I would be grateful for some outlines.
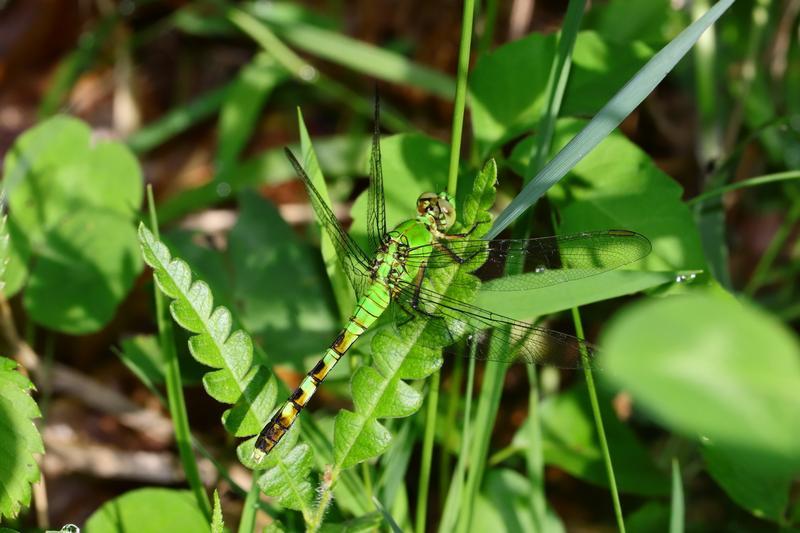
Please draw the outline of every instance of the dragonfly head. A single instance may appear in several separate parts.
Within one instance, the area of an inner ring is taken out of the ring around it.
[[[454,199],[446,192],[442,192],[438,194],[430,192],[421,194],[417,201],[417,210],[420,216],[424,217],[430,221],[436,228],[439,232],[445,232],[451,228],[456,221],[455,203]]]

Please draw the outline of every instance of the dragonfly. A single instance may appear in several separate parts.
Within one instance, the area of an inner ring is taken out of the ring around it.
[[[370,255],[345,231],[291,150],[285,149],[289,161],[304,184],[318,220],[335,247],[340,265],[356,294],[355,310],[318,363],[306,375],[299,386],[277,410],[256,438],[253,457],[257,463],[264,459],[290,429],[326,377],[351,347],[388,309],[392,309],[395,323],[400,324],[400,317],[427,321],[426,327],[438,330],[456,342],[460,333],[469,332],[475,347],[470,356],[505,363],[519,362],[574,368],[582,364],[583,356],[593,357],[597,350],[590,343],[574,336],[501,315],[438,292],[426,280],[434,270],[464,264],[477,264],[482,272],[500,272],[509,269],[535,277],[534,286],[540,288],[568,282],[609,271],[644,258],[652,249],[646,236],[627,230],[607,230],[538,238],[489,240],[469,238],[475,226],[462,233],[451,232],[456,222],[456,202],[447,192],[424,192],[416,201],[416,215],[387,232],[381,157],[378,99],[376,95],[371,151],[368,196],[368,240],[375,254]],[[490,290],[519,290],[519,285],[512,282],[483,285]],[[488,342],[490,332],[501,333],[505,342]]]

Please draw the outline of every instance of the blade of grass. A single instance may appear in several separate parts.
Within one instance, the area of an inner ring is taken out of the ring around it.
[[[618,530],[622,533],[626,532],[621,505],[612,462],[601,414],[588,354],[583,346],[581,352],[583,368],[597,433],[608,478]],[[572,308],[572,315],[576,333],[579,338],[585,338],[581,318],[578,308]]]
[[[255,519],[258,508],[258,502],[260,498],[260,488],[257,481],[263,471],[255,470],[253,473],[253,478],[251,485],[244,502],[238,530],[239,533],[249,533],[255,531]]]
[[[800,201],[795,194],[789,213],[787,213],[781,225],[774,235],[765,251],[760,258],[750,279],[744,289],[744,293],[749,297],[753,297],[757,290],[763,285],[766,278],[771,267],[790,235],[794,226],[800,218]]]
[[[297,55],[288,47],[261,21],[245,11],[234,7],[228,7],[225,11],[226,18],[257,43],[281,65],[285,68],[299,81],[312,84],[324,94],[341,101],[350,106],[354,111],[366,116],[372,116],[372,102],[319,72],[316,68]],[[390,107],[383,106],[380,122],[397,131],[410,131],[412,128],[402,115],[393,111]]]
[[[421,88],[446,99],[452,96],[454,89],[453,80],[445,74],[416,63],[398,54],[346,36],[341,33],[325,29],[305,23],[284,9],[277,9],[276,5],[255,4],[249,7],[249,12],[270,25],[274,32],[296,48],[363,74],[382,80]]]
[[[135,132],[126,139],[126,143],[131,150],[140,155],[156,148],[173,137],[214,114],[221,106],[228,96],[236,81],[222,87],[207,92],[192,101],[173,109],[160,118]]]
[[[201,480],[196,460],[192,450],[190,427],[183,392],[180,370],[175,347],[172,322],[160,291],[156,286],[154,290],[155,295],[156,313],[161,349],[164,355],[165,379],[169,409],[175,430],[175,437],[181,461],[187,481],[197,501],[199,508],[210,522],[212,512],[210,503]],[[147,195],[151,229],[156,237],[160,239],[152,190],[152,185],[147,186]]]
[[[672,458],[672,491],[670,517],[670,533],[683,533],[684,529],[684,500],[680,469],[677,458]]]
[[[475,370],[475,359],[477,343],[470,343],[470,354],[467,375],[467,383],[465,391],[465,406],[462,427],[461,445],[456,465],[445,502],[438,532],[443,533],[448,533],[455,530],[462,506],[462,496],[465,489],[464,484],[466,468],[469,457],[471,438],[471,417]]]
[[[440,371],[436,371],[431,378],[427,402],[426,420],[418,487],[418,496],[415,529],[416,533],[422,533],[426,532],[427,508],[427,501],[429,493],[431,468],[434,436],[436,432],[436,425],[438,413],[438,402],[441,376]]]
[[[745,188],[754,187],[770,183],[788,180],[800,179],[800,171],[795,170],[787,171],[764,175],[739,181],[704,192],[686,202],[691,206],[713,197],[720,196],[728,192]]]
[[[485,238],[490,239],[495,237],[525,211],[554,184],[558,181],[618,126],[625,117],[633,111],[688,51],[704,31],[728,9],[734,0],[720,0],[711,9],[658,52],[598,113],[581,132],[577,135],[551,160],[542,169],[514,199],[498,217]]]
[[[77,81],[81,74],[91,67],[102,46],[107,43],[108,37],[119,21],[119,15],[115,13],[104,17],[90,30],[80,37],[77,47],[71,52],[59,63],[52,81],[42,99],[38,112],[38,116],[40,120],[48,117],[56,113]]]

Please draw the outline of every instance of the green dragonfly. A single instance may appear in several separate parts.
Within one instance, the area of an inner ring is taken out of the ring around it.
[[[625,230],[608,230],[531,239],[469,239],[472,230],[462,233],[449,233],[456,220],[455,201],[448,193],[424,193],[417,199],[415,216],[387,232],[386,223],[378,119],[379,107],[376,99],[368,195],[368,237],[375,254],[372,258],[345,232],[292,152],[287,147],[286,154],[306,188],[315,213],[334,245],[342,268],[356,293],[357,302],[352,316],[319,361],[261,431],[255,442],[254,458],[258,463],[272,450],[289,429],[327,375],[352,345],[387,309],[392,308],[396,315],[427,321],[426,327],[441,331],[455,342],[462,333],[469,332],[469,339],[476,344],[475,357],[512,364],[517,361],[571,368],[581,365],[581,354],[591,355],[596,351],[589,343],[576,337],[503,316],[437,292],[424,282],[430,270],[466,263],[479,264],[481,273],[501,273],[507,267],[536,276],[536,289],[607,272],[645,257],[652,250],[649,240],[641,234]],[[487,342],[490,331],[501,332],[507,343]],[[496,290],[516,290],[513,283],[495,284]]]

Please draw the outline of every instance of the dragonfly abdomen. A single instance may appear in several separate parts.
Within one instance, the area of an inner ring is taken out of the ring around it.
[[[290,428],[328,374],[361,334],[376,321],[389,304],[389,291],[385,284],[379,281],[369,288],[357,305],[356,311],[323,356],[281,407],[277,411],[260,433],[255,442],[254,458],[258,463],[273,449]]]

